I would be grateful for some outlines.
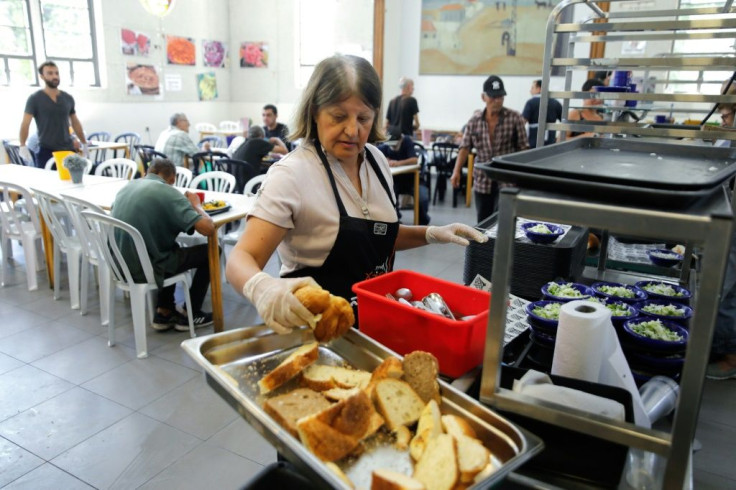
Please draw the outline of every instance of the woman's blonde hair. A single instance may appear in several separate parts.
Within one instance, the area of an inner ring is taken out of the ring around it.
[[[382,95],[382,89],[380,80],[375,70],[369,62],[363,58],[351,55],[342,55],[338,54],[323,60],[316,66],[314,71],[303,94],[295,115],[295,130],[289,137],[291,141],[301,138],[310,142],[318,138],[316,122],[316,117],[319,110],[327,106],[339,103],[355,95],[375,111],[375,118],[368,137],[368,142],[372,143],[385,139],[380,125],[379,116],[381,111]]]

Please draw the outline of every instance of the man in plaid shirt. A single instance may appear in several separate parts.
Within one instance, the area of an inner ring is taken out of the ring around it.
[[[494,156],[498,156],[528,149],[529,145],[524,120],[520,114],[503,106],[505,91],[503,82],[500,77],[491,74],[483,85],[482,99],[486,108],[481,112],[477,112],[468,122],[465,127],[462,140],[451,179],[452,187],[459,188],[463,167],[466,163],[470,151],[475,147],[476,153],[475,162],[490,162]],[[498,183],[490,180],[482,170],[473,169],[473,187],[478,223],[495,212],[498,206]]]
[[[164,154],[177,166],[184,166],[185,158],[200,151],[200,150],[190,137],[188,133],[190,125],[186,115],[182,113],[174,113],[170,119],[170,127],[162,132],[158,138],[155,145],[155,150]],[[205,143],[202,150],[209,150],[209,143]]]

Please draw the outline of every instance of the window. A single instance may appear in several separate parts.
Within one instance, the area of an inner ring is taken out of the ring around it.
[[[71,86],[100,86],[97,45],[95,32],[93,0],[0,0],[0,85],[39,85],[37,67],[46,60],[53,60],[59,67],[60,73],[65,83]]]
[[[372,62],[373,30],[373,0],[300,0],[298,20],[298,70],[297,83],[299,88],[303,88],[307,83],[317,63],[323,59],[337,53],[357,55]]]

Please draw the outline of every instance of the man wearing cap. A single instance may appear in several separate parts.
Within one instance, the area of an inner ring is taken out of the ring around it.
[[[529,148],[524,119],[519,113],[502,106],[506,93],[502,79],[492,74],[484,83],[481,97],[485,104],[485,109],[471,118],[466,125],[451,179],[452,187],[459,188],[462,174],[461,170],[466,163],[470,151],[475,147],[476,153],[475,162],[491,162],[493,157],[525,150]],[[498,206],[498,183],[490,180],[482,170],[473,169],[473,187],[478,223],[495,212]]]

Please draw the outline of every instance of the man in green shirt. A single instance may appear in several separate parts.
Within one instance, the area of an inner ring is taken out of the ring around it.
[[[133,226],[142,234],[153,266],[155,278],[159,287],[157,309],[152,326],[155,330],[167,330],[173,327],[181,331],[189,331],[187,316],[177,313],[174,298],[174,286],[162,287],[164,278],[192,269],[196,269],[190,289],[194,323],[197,328],[212,324],[212,315],[200,310],[209,285],[209,269],[207,244],[182,248],[175,241],[180,232],[191,233],[195,230],[208,237],[215,233],[214,223],[203,209],[197,194],[187,191],[183,194],[173,186],[176,176],[176,168],[169,159],[156,159],[151,164],[145,178],[133,180],[117,194],[112,210],[112,216]],[[126,239],[119,244],[124,257],[136,281],[146,282],[133,243]]]

